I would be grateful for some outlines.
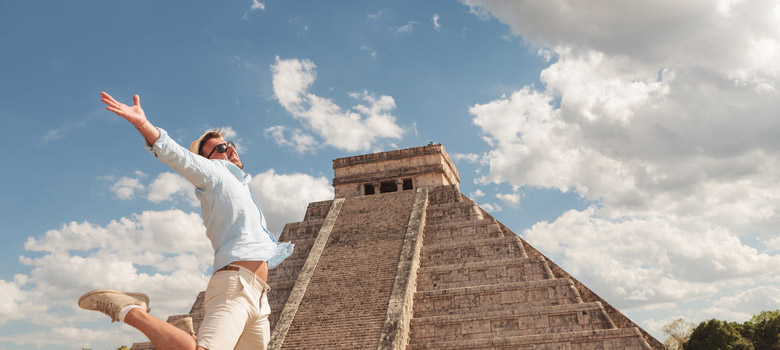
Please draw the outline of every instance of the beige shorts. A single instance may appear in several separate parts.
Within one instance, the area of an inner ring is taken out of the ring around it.
[[[266,349],[267,345],[270,340],[270,326],[268,317],[271,311],[267,296],[270,287],[250,270],[240,266],[238,271],[219,271],[212,276],[206,289],[204,302],[205,316],[197,335],[197,345],[210,350],[247,349]]]

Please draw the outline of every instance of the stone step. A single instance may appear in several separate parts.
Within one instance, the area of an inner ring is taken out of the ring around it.
[[[495,311],[509,309],[526,309],[536,307],[582,303],[582,300],[573,283],[570,279],[550,279],[550,280],[510,283],[505,284],[468,287],[416,292],[414,296],[414,317],[428,317],[459,313]]]
[[[447,185],[441,186],[434,187],[429,190],[428,201],[429,205],[441,204],[442,203],[459,202],[464,201],[464,196],[462,196],[457,186],[458,185]]]
[[[555,349],[578,350],[652,350],[636,327],[628,328],[609,329],[577,332],[510,337],[497,337],[455,341],[433,342],[421,344],[410,344],[406,349],[415,350],[474,350],[478,349],[515,350],[519,349],[528,350],[551,350]]]
[[[425,231],[425,245],[445,243],[449,241],[475,239],[479,239],[503,237],[503,232],[493,219],[484,219],[480,220],[474,220],[455,222],[436,224],[426,224]]]
[[[426,224],[438,224],[450,222],[465,221],[473,219],[482,219],[481,212],[475,212],[474,203],[470,201],[466,201],[462,202],[455,202],[439,204],[429,205],[426,212]]]
[[[316,240],[316,238],[312,238],[308,239],[301,239],[292,241],[295,246],[292,255],[285,260],[303,258],[305,259],[308,255],[309,251],[310,251],[313,244]]]
[[[301,222],[291,223],[286,224],[279,238],[282,241],[294,241],[302,239],[307,239],[316,238],[320,228],[325,220],[323,219],[314,219]]]
[[[502,259],[517,257],[527,257],[524,250],[521,242],[515,237],[498,237],[492,238],[465,240],[444,241],[437,244],[424,245],[422,249],[421,260],[421,266],[427,266],[444,265],[462,262],[471,262],[484,260],[485,258]]]
[[[519,258],[495,260],[488,260],[477,262],[471,262],[437,266],[422,267],[419,272],[417,291],[421,291],[505,283],[535,281],[554,278],[544,257],[532,257],[530,258]]]
[[[273,311],[281,310],[286,302],[286,301],[296,282],[296,279],[291,281],[278,281],[273,283],[273,287],[271,289],[268,293],[268,299],[270,304]]]
[[[411,319],[411,328],[410,343],[416,343],[467,340],[498,337],[508,337],[588,331],[615,328],[599,302],[571,304],[518,309],[510,309],[487,312],[473,312],[469,313],[418,318]]]
[[[325,200],[327,201],[313,202],[309,203],[304,217],[304,221],[321,220],[325,219],[332,205],[333,200]]]
[[[288,258],[281,264],[269,271],[269,278],[268,280],[272,283],[291,280],[293,281],[296,279],[306,260],[305,255],[304,257],[294,258]]]

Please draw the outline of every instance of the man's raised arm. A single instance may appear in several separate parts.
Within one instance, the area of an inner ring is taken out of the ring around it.
[[[139,95],[133,95],[134,106],[129,106],[115,100],[115,99],[105,92],[101,92],[101,101],[107,105],[106,110],[113,112],[122,117],[135,126],[138,131],[142,134],[145,139],[150,145],[155,145],[154,144],[160,136],[159,130],[148,121],[140,105],[140,99]]]

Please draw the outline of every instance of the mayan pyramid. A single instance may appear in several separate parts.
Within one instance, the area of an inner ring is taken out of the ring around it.
[[[459,174],[441,144],[342,158],[333,160],[335,199],[309,204],[303,221],[286,225],[279,240],[295,242],[295,254],[269,273],[272,337],[269,349],[579,349],[665,349],[662,344],[597,295],[491,216],[459,191]],[[190,312],[198,329],[203,316],[203,295],[201,291]],[[152,349],[150,343],[135,343],[133,349]]]

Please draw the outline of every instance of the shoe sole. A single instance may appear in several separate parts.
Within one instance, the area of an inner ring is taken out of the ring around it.
[[[82,305],[82,301],[87,298],[95,294],[102,293],[107,293],[120,294],[130,296],[138,299],[142,299],[146,304],[148,309],[149,302],[149,298],[146,294],[140,293],[124,292],[113,290],[101,289],[97,289],[99,290],[94,290],[83,295],[79,298],[78,303],[79,307],[84,308]]]

